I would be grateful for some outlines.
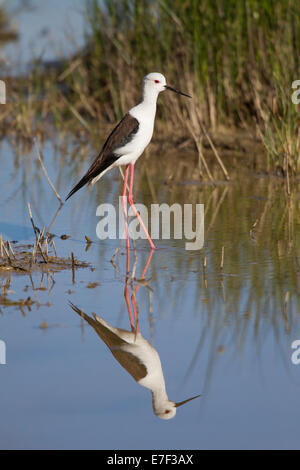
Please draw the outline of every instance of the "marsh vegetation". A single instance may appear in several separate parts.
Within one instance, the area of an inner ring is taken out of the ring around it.
[[[178,145],[189,142],[199,161],[199,178],[214,179],[214,168],[218,165],[210,138],[218,149],[220,160],[230,148],[232,153],[247,152],[246,164],[251,168],[253,164],[251,149],[260,144],[260,165],[263,170],[285,176],[287,180],[287,192],[291,191],[293,177],[298,176],[300,163],[299,106],[291,102],[292,84],[300,75],[300,30],[299,26],[300,6],[298,2],[277,0],[235,2],[231,0],[191,0],[187,2],[162,0],[157,1],[113,0],[106,1],[88,0],[83,11],[86,22],[86,46],[73,56],[47,67],[41,61],[35,61],[26,79],[13,79],[8,82],[9,105],[1,109],[0,122],[2,133],[17,138],[21,137],[29,141],[37,134],[41,139],[56,134],[63,136],[69,131],[77,139],[98,140],[100,128],[102,136],[139,98],[141,78],[150,70],[159,70],[167,76],[168,81],[193,95],[193,100],[188,102],[165,92],[163,99],[163,106],[159,106],[159,119],[157,123],[156,142],[169,141]],[[237,158],[234,165],[240,165]]]

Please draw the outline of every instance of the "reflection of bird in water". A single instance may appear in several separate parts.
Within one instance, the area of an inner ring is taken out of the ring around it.
[[[176,403],[168,399],[160,358],[157,351],[150,344],[139,332],[126,330],[112,327],[104,320],[95,314],[93,314],[94,318],[90,317],[70,302],[71,307],[76,312],[90,324],[108,347],[114,356],[124,369],[141,385],[151,390],[152,396],[153,410],[156,416],[162,419],[172,419],[176,414],[176,409],[180,406],[195,398],[199,397],[200,395],[190,398],[181,402]]]

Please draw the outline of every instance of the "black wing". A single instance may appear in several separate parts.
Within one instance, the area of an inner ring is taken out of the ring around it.
[[[86,173],[82,178],[69,193],[66,199],[68,199],[76,192],[112,165],[119,157],[113,152],[117,149],[125,145],[132,140],[133,136],[137,133],[139,126],[139,121],[128,112],[113,130],[107,139],[101,151]]]
[[[147,375],[147,370],[144,364],[142,364],[138,357],[127,351],[123,349],[128,343],[118,336],[99,321],[97,321],[90,317],[77,307],[71,302],[68,302],[72,308],[72,309],[88,322],[93,328],[109,349],[115,358],[120,364],[137,382],[143,378]]]

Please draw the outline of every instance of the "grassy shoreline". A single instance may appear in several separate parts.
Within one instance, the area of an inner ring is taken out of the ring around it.
[[[45,67],[36,62],[27,78],[8,80],[8,105],[0,110],[0,131],[2,136],[9,135],[30,141],[35,134],[42,140],[56,133],[72,132],[76,138],[99,138],[99,129],[112,126],[126,110],[139,100],[141,79],[149,71],[160,71],[166,75],[169,83],[193,95],[193,100],[189,102],[167,93],[159,100],[157,130],[159,136],[180,135],[192,142],[199,158],[199,174],[204,178],[210,178],[211,168],[215,165],[207,153],[207,139],[210,135],[214,143],[222,130],[236,138],[238,148],[245,134],[255,142],[260,141],[264,152],[262,167],[267,171],[283,175],[287,181],[287,191],[291,190],[292,178],[300,172],[300,123],[299,106],[292,103],[292,82],[300,77],[300,6],[299,2],[278,0],[246,0],[241,2],[210,0],[191,0],[184,2],[177,0],[108,0],[103,1],[87,0],[85,12],[87,31],[86,48],[73,57],[61,62],[57,67]],[[217,148],[221,159],[227,139]]]

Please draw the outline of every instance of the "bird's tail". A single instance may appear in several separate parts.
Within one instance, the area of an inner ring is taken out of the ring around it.
[[[122,333],[123,330],[120,330],[109,325],[106,321],[94,314],[93,313],[94,319],[86,314],[71,302],[69,301],[71,308],[81,317],[89,323],[104,342],[111,350],[116,349],[123,345],[127,344],[125,340],[121,338],[120,332]],[[125,330],[124,329],[124,333],[131,334]]]
[[[88,322],[91,326],[95,328],[98,326],[98,322],[92,318],[90,317],[76,306],[71,302],[69,300],[69,303],[72,309],[82,318]]]
[[[77,183],[69,193],[66,198],[66,201],[75,193],[84,186],[91,181],[91,176],[89,175],[84,175],[82,179]]]

